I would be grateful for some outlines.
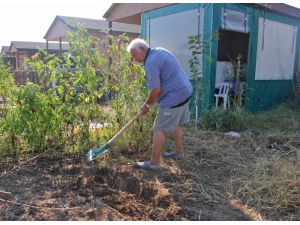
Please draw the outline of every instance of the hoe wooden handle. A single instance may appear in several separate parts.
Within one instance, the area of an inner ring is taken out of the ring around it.
[[[120,135],[122,135],[125,130],[134,122],[141,116],[142,112],[140,111],[137,115],[128,122],[118,133],[109,140],[107,144],[109,145],[113,143]]]

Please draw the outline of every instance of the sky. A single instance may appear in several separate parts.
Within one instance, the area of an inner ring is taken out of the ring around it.
[[[56,15],[80,17],[94,19],[103,19],[102,17],[111,5],[113,2],[109,1],[83,0],[82,1],[78,0],[63,0],[59,1],[55,0],[50,1],[46,0],[35,1],[33,0],[0,0],[0,50],[3,45],[9,46],[11,41],[39,41],[44,42],[44,36],[51,24],[54,20]]]
[[[11,41],[39,41],[44,42],[44,36],[54,19],[56,15],[80,17],[94,19],[103,19],[102,17],[109,8],[113,2],[113,0],[0,0],[0,50],[2,46],[9,46]],[[142,3],[149,2],[185,2],[183,1],[172,1],[168,0],[162,1],[126,1],[118,0],[117,3],[128,2]],[[285,1],[286,4],[289,4],[300,9],[300,1],[293,0],[291,1]],[[233,1],[228,1],[225,0],[221,1],[200,1],[203,2],[235,2]],[[267,1],[250,1],[253,2],[269,2]],[[279,1],[274,0],[270,2],[274,2],[281,3]],[[201,2],[199,1],[187,1],[190,2]],[[244,1],[236,1],[240,3]]]

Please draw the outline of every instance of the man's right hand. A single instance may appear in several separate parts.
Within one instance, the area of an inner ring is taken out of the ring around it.
[[[150,105],[148,104],[143,104],[143,105],[140,110],[142,113],[142,115],[146,115],[149,111]]]
[[[146,101],[144,103],[140,110],[142,113],[142,115],[144,115],[148,113],[149,111],[150,105],[154,104],[154,103],[156,100],[160,92],[161,87],[157,87],[157,88],[152,89],[149,94]]]

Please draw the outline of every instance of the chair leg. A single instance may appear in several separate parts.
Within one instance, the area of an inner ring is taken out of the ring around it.
[[[216,96],[216,109],[218,106],[218,102],[219,98],[220,97]]]
[[[227,107],[227,98],[223,98],[223,106],[225,110]]]

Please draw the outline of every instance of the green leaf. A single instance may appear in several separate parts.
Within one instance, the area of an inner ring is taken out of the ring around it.
[[[64,91],[64,88],[61,86],[57,86],[57,91],[59,95],[63,95]]]
[[[191,44],[195,43],[195,40],[192,39],[188,41],[188,44]]]

